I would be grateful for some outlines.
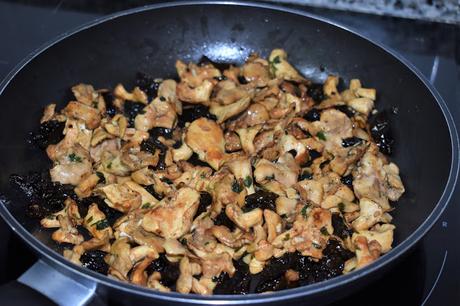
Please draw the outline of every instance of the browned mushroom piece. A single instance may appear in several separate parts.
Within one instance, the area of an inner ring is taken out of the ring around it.
[[[275,49],[270,53],[269,60],[270,68],[270,72],[277,78],[292,81],[302,82],[304,79],[298,72],[287,60],[287,54],[284,50],[280,49]]]
[[[126,184],[112,184],[99,188],[99,191],[104,198],[107,205],[115,209],[125,213],[129,211],[137,208],[141,206],[142,202],[142,197],[140,193],[132,189]]]
[[[81,224],[82,220],[80,216],[76,202],[69,198],[65,200],[65,205],[64,209],[41,220],[41,225],[45,227],[52,228],[58,227],[58,229],[52,234],[51,238],[56,241],[60,243],[68,243],[72,244],[77,245],[83,242],[84,238],[78,231],[77,226]]]
[[[251,98],[248,96],[242,98],[231,104],[223,105],[216,103],[210,103],[210,107],[209,112],[217,117],[217,123],[221,123],[232,117],[236,116],[245,110],[250,104]]]
[[[132,92],[128,92],[124,87],[122,84],[119,84],[115,87],[114,92],[114,96],[123,100],[138,102],[146,104],[148,103],[146,93],[142,91],[139,87],[135,87]]]
[[[225,142],[223,132],[219,125],[215,121],[205,118],[201,118],[194,121],[188,126],[185,137],[185,141],[190,148],[198,155],[199,159],[207,163],[217,171],[225,161],[226,154],[225,151]]]
[[[270,80],[269,63],[267,60],[261,58],[256,54],[252,54],[248,59],[246,63],[241,67],[241,72],[246,81],[255,83],[256,87],[265,87]]]
[[[71,89],[77,101],[87,105],[92,105],[93,102],[97,100],[99,94],[97,93],[92,85],[79,83],[71,88]]]
[[[249,96],[249,92],[245,89],[243,87],[239,86],[234,82],[230,80],[225,80],[218,83],[214,89],[215,93],[216,92],[214,100],[222,105],[227,105],[232,104],[237,101]]]
[[[310,208],[305,206],[300,209],[300,214],[296,219],[293,226],[293,233],[292,244],[302,255],[320,259],[322,256],[322,251],[326,246],[328,240],[333,231],[330,211],[319,208]]]
[[[356,195],[359,199],[363,198],[367,198],[377,203],[386,211],[390,209],[389,200],[394,201],[398,200],[400,196],[405,192],[404,187],[399,176],[399,169],[395,164],[391,163],[389,164],[379,152],[377,147],[373,144],[364,155],[355,171],[353,185]]]
[[[101,114],[99,110],[91,106],[75,101],[70,101],[64,109],[63,112],[65,115],[71,118],[84,121],[87,127],[91,129],[97,128],[101,121]]]
[[[157,207],[146,213],[142,221],[142,226],[145,230],[156,234],[165,238],[178,238],[185,234],[190,228],[195,214],[199,204],[199,193],[188,187],[180,188],[171,198],[166,198],[161,201],[160,202]]]
[[[290,187],[297,183],[297,181],[300,170],[299,166],[295,163],[294,159],[291,154],[287,153],[278,159],[278,162],[274,163],[264,159],[262,159],[256,164],[256,168],[254,172],[255,181],[259,183],[264,184],[273,180],[277,181],[286,187]]]
[[[80,184],[85,177],[92,172],[91,158],[88,151],[83,148],[78,144],[57,153],[55,157],[55,165],[50,171],[51,180],[55,182],[59,182],[62,184],[67,184],[76,185]]]
[[[360,268],[370,264],[374,261],[380,256],[381,252],[381,246],[378,241],[374,240],[370,241],[369,242],[365,236],[356,237],[354,242],[356,247],[356,251],[357,263],[356,268]]]
[[[147,131],[155,127],[169,128],[173,128],[175,126],[177,119],[176,106],[174,101],[170,102],[162,96],[156,98],[149,104],[143,109],[143,113],[137,115],[135,119],[135,125],[136,129],[143,131]]]

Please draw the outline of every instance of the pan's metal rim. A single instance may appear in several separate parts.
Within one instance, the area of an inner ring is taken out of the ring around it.
[[[326,23],[353,34],[383,50],[395,58],[411,70],[430,91],[444,115],[450,133],[452,149],[452,159],[449,177],[442,195],[431,213],[419,227],[406,239],[389,252],[370,265],[347,275],[342,275],[326,281],[302,287],[280,291],[268,294],[230,295],[198,296],[175,293],[163,293],[117,281],[87,269],[71,264],[60,255],[46,246],[25,229],[11,214],[6,207],[4,200],[0,198],[0,212],[2,216],[12,229],[16,233],[47,261],[88,280],[97,282],[116,289],[127,292],[171,302],[184,302],[200,304],[231,304],[276,302],[288,298],[299,298],[328,291],[341,285],[349,284],[382,268],[390,262],[395,260],[408,250],[429,231],[445,209],[449,202],[455,187],[459,170],[459,139],[453,118],[441,96],[417,68],[395,51],[379,43],[373,41],[368,37],[334,21],[302,11],[269,4],[250,2],[204,0],[198,1],[171,2],[144,6],[116,13],[96,19],[73,30],[66,32],[45,44],[31,53],[12,70],[0,84],[0,95],[16,75],[31,61],[49,48],[72,35],[116,18],[145,11],[180,6],[203,5],[228,5],[233,6],[252,7],[280,11],[313,19]]]

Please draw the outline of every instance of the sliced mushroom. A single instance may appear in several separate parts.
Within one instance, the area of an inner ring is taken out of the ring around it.
[[[257,125],[266,123],[270,119],[270,115],[265,106],[260,103],[252,103],[237,119],[230,124],[232,129],[246,128]]]
[[[54,232],[51,237],[54,240],[60,243],[79,244],[83,242],[84,240],[83,236],[79,232],[77,228],[73,225],[69,217],[60,215],[57,218],[60,224],[60,228]]]
[[[212,82],[205,80],[202,84],[194,88],[190,87],[190,86],[183,82],[179,83],[177,86],[177,95],[180,100],[186,102],[194,104],[208,104],[214,86]]]
[[[203,83],[204,81],[208,80],[212,80],[221,76],[220,71],[211,64],[197,65],[193,63],[186,64],[179,60],[176,63],[176,69],[181,81],[187,84],[192,87],[196,87]]]
[[[238,230],[231,232],[227,227],[223,226],[218,226],[214,225],[211,229],[211,233],[222,243],[227,246],[233,248],[241,248],[243,245],[251,242],[253,238],[251,234]]]
[[[357,237],[362,236],[366,237],[368,242],[376,241],[380,244],[382,253],[386,253],[391,250],[393,241],[393,233],[396,226],[389,224],[383,224],[381,225],[376,225],[370,230],[359,231],[358,233],[353,233],[352,241],[355,241]]]
[[[323,196],[324,192],[322,184],[318,181],[314,180],[304,180],[297,183],[296,187],[302,199],[306,201],[309,201],[316,204],[316,205],[320,205],[321,204],[323,200]]]
[[[241,72],[244,78],[249,82],[254,82],[257,87],[262,87],[266,86],[270,79],[269,69],[269,65],[267,61],[258,57],[257,55],[252,55],[248,60],[241,68]]]
[[[183,160],[187,160],[192,156],[193,152],[191,148],[189,147],[185,141],[185,137],[183,137],[181,146],[177,149],[173,149],[172,151],[172,155],[174,162],[177,162]]]
[[[127,280],[127,275],[133,266],[133,262],[131,261],[130,254],[131,248],[127,237],[123,237],[116,240],[112,243],[109,254],[105,257],[106,261],[110,266],[109,273],[119,279],[123,280]]]
[[[59,182],[62,184],[71,184],[75,186],[79,184],[86,176],[92,172],[92,168],[91,159],[88,152],[78,144],[77,144],[72,147],[63,151],[58,153],[55,157],[55,165],[50,171],[51,180],[54,182]]]
[[[265,240],[261,240],[263,241],[259,241],[257,249],[254,253],[254,258],[260,262],[264,262],[268,260],[272,257],[274,253],[274,249],[273,245],[272,245]]]
[[[87,105],[92,105],[93,102],[97,100],[99,94],[97,93],[92,85],[80,83],[72,87],[71,89],[77,101]]]
[[[48,121],[52,120],[53,116],[54,118],[55,112],[56,104],[50,104],[45,107],[41,120],[40,118],[40,122],[41,124]]]
[[[100,179],[98,175],[94,173],[82,180],[74,190],[78,197],[81,198],[89,197],[91,194],[94,187],[96,186]]]
[[[245,110],[250,104],[250,97],[244,97],[239,100],[231,104],[225,105],[221,105],[217,103],[211,103],[209,110],[211,114],[215,115],[217,118],[217,123],[221,123],[230,118],[239,114]]]
[[[234,175],[236,179],[242,181],[247,191],[248,196],[249,195],[255,192],[254,188],[252,172],[252,167],[249,159],[245,157],[240,157],[242,158],[237,158],[229,160],[225,164],[231,171]]]
[[[202,278],[199,280],[193,277],[192,282],[192,291],[195,293],[203,295],[208,295],[212,294],[212,290],[214,289],[215,285],[215,283],[211,280],[213,279],[206,278]]]
[[[205,118],[201,118],[194,121],[188,126],[185,137],[185,141],[190,148],[196,153],[197,153],[200,160],[207,162],[210,166],[216,170],[220,168],[225,161],[226,156],[224,138],[222,130],[218,124],[212,120]]]
[[[134,124],[137,129],[143,131],[147,131],[155,127],[172,128],[175,126],[177,120],[176,107],[168,101],[163,97],[161,96],[156,98],[149,104],[143,109],[144,113],[138,114],[135,118]]]
[[[214,89],[216,93],[214,100],[222,105],[227,105],[232,104],[241,99],[248,96],[248,91],[244,88],[238,87],[236,83],[230,80],[225,80],[218,83]]]
[[[130,172],[130,168],[122,162],[122,152],[120,151],[105,150],[101,152],[100,162],[105,172],[115,175],[119,176],[124,177],[128,176]]]
[[[192,287],[192,282],[193,278],[189,260],[187,256],[184,256],[181,260],[179,266],[180,271],[180,275],[176,283],[176,290],[181,293],[188,293],[191,291]]]
[[[249,265],[249,270],[251,274],[257,274],[261,272],[265,266],[265,262],[263,261],[259,261],[254,257],[250,260]]]
[[[296,140],[294,136],[290,135],[285,135],[280,139],[279,144],[279,150],[280,154],[284,154],[289,152],[292,150],[296,151],[295,152],[295,161],[299,164],[304,164],[309,158],[309,154],[307,150],[305,145],[300,141]]]
[[[262,210],[259,208],[254,209],[248,212],[244,213],[238,205],[232,204],[226,205],[225,211],[226,215],[240,228],[247,231],[252,227],[261,222],[262,222],[262,218],[263,214]]]
[[[349,101],[347,103],[350,107],[363,114],[367,116],[368,116],[374,107],[374,101],[368,98],[363,97],[361,98],[356,98]]]
[[[212,173],[212,169],[208,167],[196,166],[195,167],[191,166],[187,166],[182,170],[184,170],[180,176],[173,181],[175,186],[183,186],[183,185],[191,187],[198,191],[205,191],[209,184],[209,179]]]
[[[158,202],[158,200],[154,197],[144,188],[138,184],[132,181],[128,181],[124,183],[125,186],[141,195],[141,208],[153,208]]]
[[[61,155],[66,153],[66,151],[78,144],[82,149],[88,150],[90,146],[90,141],[92,137],[92,132],[86,128],[84,122],[77,120],[67,119],[63,133],[66,135],[59,143],[55,145],[51,144],[46,149],[47,154],[50,159],[54,161]]]
[[[145,257],[145,258],[133,267],[133,271],[131,273],[131,281],[132,283],[137,285],[146,286],[147,284],[148,279],[146,270],[155,258],[149,257]]]
[[[109,238],[112,238],[113,232],[104,213],[98,209],[97,204],[93,203],[89,206],[87,214],[84,219],[83,225],[90,233],[93,237],[100,240],[105,240],[107,243]]]
[[[161,281],[161,276],[160,272],[155,271],[148,279],[147,282],[147,286],[150,288],[163,292],[170,292],[171,290],[167,287],[162,284],[161,285],[160,279]]]
[[[396,200],[401,196],[404,191],[404,187],[399,176],[399,169],[391,164],[386,165],[386,162],[379,152],[377,147],[373,145],[367,151],[362,158],[354,174],[353,187],[356,195],[358,199],[367,198],[377,203],[386,211],[390,209],[390,206],[388,200],[390,196],[392,200]]]
[[[263,212],[264,217],[266,226],[267,226],[267,242],[271,242],[281,233],[282,229],[282,221],[280,216],[276,213],[270,210],[265,209]]]
[[[201,260],[202,264],[202,271],[203,277],[207,278],[211,278],[215,276],[219,276],[223,272],[229,273],[227,275],[233,276],[236,270],[233,264],[232,260],[232,256],[226,252],[221,253],[213,253],[209,254]]]
[[[237,181],[232,174],[228,170],[224,168],[224,171],[220,171],[212,177],[209,187],[209,191],[211,192],[213,198],[212,209],[212,213],[217,215],[221,212],[222,208],[229,204],[235,204],[239,206],[243,206],[247,191],[243,186],[243,182]]]
[[[43,227],[48,228],[55,228],[60,227],[60,223],[57,217],[61,216],[70,218],[70,222],[75,225],[80,224],[82,220],[79,213],[78,207],[76,202],[70,198],[67,198],[64,202],[64,208],[57,212],[49,215],[42,219],[41,219],[40,223]]]
[[[359,203],[360,209],[359,217],[352,223],[354,229],[358,231],[366,230],[374,225],[379,221],[383,214],[382,208],[375,202],[371,200],[366,198],[362,198]]]
[[[90,149],[90,153],[91,157],[95,162],[100,162],[101,158],[105,151],[106,151],[110,152],[110,156],[114,155],[120,148],[121,147],[120,142],[118,139],[109,139],[103,141]]]
[[[381,252],[381,247],[379,243],[375,240],[369,242],[366,237],[362,236],[358,236],[354,239],[354,243],[356,247],[356,256],[357,260],[356,264],[356,268],[360,268],[370,264],[376,260],[380,256]]]
[[[171,199],[165,198],[153,209],[146,213],[142,221],[142,226],[145,230],[156,234],[165,238],[178,238],[188,232],[191,226],[193,217],[195,214],[199,204],[200,194],[194,190],[188,187],[185,187],[180,189],[173,195]]]
[[[336,76],[328,76],[323,86],[323,91],[326,96],[330,98],[336,99],[340,99],[340,95],[337,89],[337,86],[339,82],[339,78]]]
[[[145,92],[142,91],[139,87],[135,87],[131,93],[126,90],[122,84],[118,84],[115,88],[113,93],[115,97],[125,100],[143,103],[146,104],[148,103],[148,98]]]
[[[290,199],[284,196],[279,196],[276,200],[276,210],[277,214],[281,216],[286,215],[286,216],[290,215],[295,212],[295,208],[297,203],[297,199]]]
[[[67,116],[71,118],[84,121],[86,125],[89,129],[94,129],[98,127],[101,121],[101,114],[99,110],[91,106],[75,101],[70,101],[67,105],[63,110],[63,113]]]
[[[180,101],[178,99],[176,93],[177,85],[176,81],[170,79],[169,79],[162,81],[158,89],[158,97],[163,97],[175,107],[175,112],[178,114],[182,114],[182,105]]]
[[[265,159],[262,159],[256,164],[255,168],[254,175],[256,182],[263,184],[267,183],[271,180],[275,180],[277,181],[286,187],[290,187],[297,183],[298,169],[292,169],[285,164],[281,162],[273,163]],[[285,155],[287,160],[292,159],[293,162],[293,157],[289,153]]]
[[[236,131],[240,138],[241,145],[243,149],[247,154],[251,155],[255,153],[254,139],[261,128],[261,125],[257,125],[249,128],[241,129],[236,130]]]
[[[132,189],[126,184],[110,184],[97,189],[105,198],[107,205],[115,209],[125,213],[131,210],[136,209],[140,207],[142,203],[142,197],[140,193]]]
[[[111,135],[117,137],[123,138],[125,134],[126,130],[128,126],[128,123],[127,118],[120,114],[117,114],[109,121],[104,124],[104,129]]]
[[[305,80],[298,72],[287,60],[287,53],[282,49],[274,49],[270,54],[269,58],[270,72],[277,78],[292,81],[301,82]]]
[[[311,209],[304,206],[301,210],[294,223],[293,228],[294,232],[299,234],[292,238],[292,243],[296,250],[298,250],[303,256],[310,256],[318,259],[322,258],[322,251],[326,246],[329,236],[333,231],[330,211],[320,208],[313,208]]]
[[[397,201],[402,195],[405,191],[405,189],[401,179],[399,175],[399,168],[394,163],[390,163],[383,166],[385,173],[385,185],[387,193],[387,197],[392,201]]]

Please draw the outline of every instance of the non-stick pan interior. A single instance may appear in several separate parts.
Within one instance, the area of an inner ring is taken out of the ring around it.
[[[164,8],[123,16],[82,31],[59,42],[36,57],[13,78],[0,97],[0,168],[0,179],[1,191],[10,199],[9,210],[24,226],[41,240],[47,242],[48,235],[38,230],[38,220],[29,219],[24,213],[26,203],[13,194],[7,180],[11,173],[23,173],[48,167],[45,155],[26,143],[27,133],[37,127],[44,105],[54,102],[61,106],[67,102],[70,96],[69,86],[81,82],[93,84],[97,88],[112,87],[120,82],[130,87],[137,71],[147,72],[156,77],[175,76],[174,66],[175,60],[196,61],[204,54],[215,61],[242,63],[249,54],[254,51],[266,56],[272,48],[283,48],[288,52],[290,61],[305,75],[318,79],[324,78],[327,73],[339,74],[345,82],[352,78],[360,78],[365,87],[375,87],[378,91],[377,109],[388,111],[396,146],[392,158],[399,166],[407,191],[401,200],[395,204],[396,244],[405,239],[426,219],[437,203],[443,192],[451,166],[451,141],[447,125],[441,110],[433,96],[420,80],[403,64],[383,50],[364,39],[330,24],[302,16],[263,8],[216,5],[195,5]]]

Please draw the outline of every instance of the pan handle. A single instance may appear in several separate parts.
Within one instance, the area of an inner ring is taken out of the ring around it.
[[[80,283],[61,273],[42,260],[39,260],[18,278],[16,286],[20,288],[21,284],[25,285],[30,288],[19,289],[23,291],[25,296],[32,291],[31,288],[45,296],[58,305],[81,306],[88,304],[95,296],[96,290],[96,283],[86,284]],[[37,305],[36,303],[32,303],[29,305]]]

